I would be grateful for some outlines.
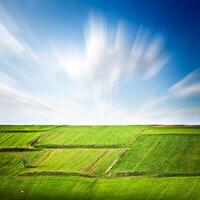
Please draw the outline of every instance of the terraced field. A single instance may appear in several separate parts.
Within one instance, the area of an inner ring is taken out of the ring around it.
[[[56,131],[53,129],[47,132],[45,136],[41,138],[37,145],[41,147],[75,147],[79,146],[84,147],[84,146],[89,147],[106,147],[104,146],[117,147],[126,146],[132,143],[137,136],[143,131],[144,131],[146,127],[142,126],[81,126],[77,127],[75,126],[71,126],[67,127],[63,126],[56,129]]]
[[[200,135],[183,134],[179,135],[173,134],[167,134],[165,135],[141,135],[137,140],[134,145],[123,157],[114,167],[113,172],[114,173],[128,174],[136,174],[140,175],[151,174],[166,176],[181,175],[186,175],[184,176],[200,173]]]
[[[149,127],[145,129],[144,133],[147,134],[154,134],[158,135],[163,134],[200,134],[200,126],[149,126]]]
[[[37,137],[41,135],[41,132],[20,132],[9,132],[7,133],[3,132],[5,133],[0,133],[0,148],[29,148],[32,141],[34,141]]]
[[[1,199],[63,199],[120,199],[124,200],[133,199],[145,199],[149,200],[162,199],[174,199],[196,200],[200,199],[200,128],[192,126],[87,126],[0,126],[0,195]]]
[[[96,175],[100,176],[104,175],[106,171],[112,163],[124,150],[122,149],[58,149],[54,150],[50,149],[52,150],[46,150],[42,151],[34,161],[34,162],[30,163],[31,166],[34,166],[34,168],[29,168],[24,171],[24,173],[27,172],[31,173],[36,172],[52,172],[50,173],[57,172],[66,172],[66,174],[74,173],[91,176],[92,175]]]
[[[28,159],[29,163],[30,162],[36,157],[38,152],[37,151],[33,151],[31,152],[0,152],[0,176],[16,175],[20,173],[20,172],[24,170],[23,161],[23,159]]]
[[[0,132],[13,132],[11,131],[16,132],[32,132],[36,131],[37,132],[41,131],[50,130],[51,128],[55,128],[57,126],[49,125],[13,125],[15,126],[11,125],[0,125]]]

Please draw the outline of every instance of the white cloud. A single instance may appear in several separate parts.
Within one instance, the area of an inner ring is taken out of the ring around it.
[[[129,78],[131,79],[138,78],[142,81],[148,81],[154,78],[162,69],[167,64],[169,57],[165,50],[162,37],[158,36],[153,36],[146,30],[141,27],[132,31],[127,31],[131,29],[121,21],[111,28],[109,22],[102,16],[90,15],[84,29],[84,38],[85,46],[81,47],[79,44],[65,47],[51,43],[51,45],[43,45],[42,38],[40,46],[34,45],[32,34],[17,23],[4,9],[0,7],[0,55],[1,59],[0,64],[0,123],[42,123],[65,124],[119,124],[150,123],[168,123],[170,119],[174,119],[170,122],[174,124],[176,117],[184,121],[181,115],[186,114],[191,118],[198,115],[199,109],[189,108],[173,110],[169,108],[160,108],[159,104],[170,100],[175,94],[180,97],[199,94],[199,82],[193,82],[194,77],[198,78],[197,72],[193,73],[178,83],[171,87],[168,92],[163,91],[163,96],[153,98],[146,104],[145,100],[138,105],[133,109],[118,99],[115,95],[122,80]],[[22,76],[15,76],[16,74],[11,70],[11,66],[7,72],[6,67],[1,70],[2,61],[7,61],[12,66],[17,64],[9,58],[13,56],[26,62],[25,65],[16,72]],[[33,93],[32,86],[39,85],[37,89]],[[26,80],[26,83],[19,79],[23,76]],[[197,116],[194,120],[200,120]],[[173,116],[168,114],[173,112]],[[140,92],[134,96],[140,95]],[[41,79],[37,78],[38,74]]]
[[[116,88],[119,80],[127,76],[134,75],[145,76],[147,79],[152,78],[157,75],[166,64],[168,60],[168,55],[163,49],[163,40],[159,36],[153,37],[145,30],[142,27],[135,31],[136,33],[135,37],[130,38],[131,33],[127,34],[128,30],[125,25],[121,22],[118,23],[115,31],[109,26],[109,24],[103,16],[90,15],[87,23],[85,27],[85,50],[81,50],[80,49],[73,50],[69,47],[70,51],[64,52],[60,52],[56,50],[57,57],[60,64],[72,81],[94,81],[99,85],[101,85],[105,93],[112,91]]]
[[[21,30],[22,27],[18,26],[12,18],[3,7],[0,6],[0,56],[3,57],[7,56],[9,57],[13,56],[24,59],[30,61],[38,61],[39,57],[36,53],[29,45],[26,41],[26,40],[21,33],[22,32],[26,30]]]
[[[50,105],[47,104],[49,103],[42,100],[37,97],[35,97],[32,95],[22,91],[22,90],[18,88],[20,85],[18,82],[6,74],[2,72],[0,72],[0,110],[5,112],[7,111],[11,111],[13,108],[13,111],[17,110],[19,106],[24,108],[25,109],[34,109],[41,110],[45,112],[45,110],[50,110],[52,109]]]
[[[170,101],[174,101],[177,98],[182,99],[180,98],[185,98],[194,97],[192,98],[199,97],[200,95],[200,70],[198,69],[194,71],[193,71],[188,74],[183,78],[171,86],[168,90],[164,91],[162,96],[158,97],[153,101],[151,100],[152,101],[147,100],[147,101],[143,107],[145,109],[154,109],[159,105],[164,103],[170,100]]]
[[[194,71],[189,74],[181,80],[179,81],[170,88],[169,91],[171,93],[176,97],[182,98],[185,97],[200,96],[200,70],[195,70],[197,71]]]

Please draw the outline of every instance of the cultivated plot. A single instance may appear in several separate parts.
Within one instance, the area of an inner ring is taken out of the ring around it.
[[[48,131],[46,135],[39,140],[38,145],[38,146],[45,147],[52,147],[67,146],[71,147],[76,146],[88,147],[103,146],[119,147],[127,145],[130,145],[141,132],[143,132],[146,127],[144,126],[62,126],[64,127],[56,128],[58,129]]]
[[[68,200],[113,200],[117,199],[124,200],[200,200],[200,179],[195,177],[163,178],[132,178],[134,177],[124,178],[102,179],[92,178],[53,176],[37,176],[27,177],[23,176],[13,177],[5,177],[7,176],[1,178],[0,190],[1,200],[39,200],[37,199],[46,200],[53,200],[57,199]]]
[[[23,173],[32,172],[56,172],[77,173],[89,175],[104,175],[106,171],[109,167],[118,157],[124,150],[125,149],[56,149],[52,150],[52,149],[47,150],[47,149],[42,151],[38,157],[31,164],[32,168],[28,168],[23,171]]]
[[[33,151],[35,152],[0,152],[0,176],[16,175],[17,174],[21,171],[24,170],[25,167],[28,167],[29,163],[34,159],[37,157],[37,152]]]
[[[161,125],[159,126],[150,126],[146,129],[145,130],[143,133],[146,134],[154,134],[158,135],[163,134],[200,134],[200,127],[196,126],[163,126],[165,125],[161,126]]]
[[[50,130],[51,128],[55,128],[55,126],[51,125],[1,125],[0,128],[0,132],[22,132],[31,131],[29,132],[34,131],[32,132],[37,131],[41,131]]]
[[[9,132],[7,133],[0,133],[0,148],[26,148],[30,147],[30,143],[42,134],[42,132],[25,132],[27,133],[21,132]]]
[[[141,126],[80,126],[76,127],[70,126],[61,126],[63,127],[52,126],[51,129],[40,131],[39,127],[29,131],[23,128],[17,131],[14,125],[13,127],[9,127],[11,131],[4,132],[5,127],[1,128],[0,132],[0,194],[1,198],[6,200],[11,199],[28,199],[32,200],[37,199],[100,199],[121,199],[125,200],[134,199],[146,199],[150,200],[161,199],[191,199],[195,200],[199,199],[200,173],[200,133],[199,128],[187,127],[163,127]],[[114,177],[116,176],[131,176],[124,178]],[[136,177],[135,175],[149,175]],[[167,178],[160,176],[173,176]]]
[[[112,172],[114,174],[119,174],[122,172],[136,175],[139,174],[156,174],[160,175],[165,174],[171,174],[175,176],[182,175],[194,174],[200,172],[200,135],[173,135],[143,135],[138,138],[134,146],[128,151],[124,155],[118,163],[113,167]]]

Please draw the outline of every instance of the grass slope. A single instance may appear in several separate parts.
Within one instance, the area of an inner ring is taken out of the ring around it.
[[[23,173],[32,172],[73,172],[83,174],[96,175],[101,176],[105,174],[105,172],[112,163],[119,155],[122,151],[121,149],[66,149],[58,149],[54,150],[46,150],[42,151],[39,155],[30,165],[35,167],[29,169],[29,168],[24,170]]]
[[[7,132],[12,131],[16,132],[20,131],[18,132],[23,131],[42,131],[49,130],[56,127],[57,126],[49,125],[0,125],[0,132]]]
[[[142,173],[151,174],[175,174],[200,173],[200,135],[189,135],[191,134],[183,135],[175,135],[143,135],[138,138],[135,144],[122,158],[114,167],[112,171],[113,173],[122,172],[132,172],[142,174]]]
[[[0,133],[0,148],[29,148],[30,146],[30,142],[32,141],[42,134],[41,132],[29,132],[25,133],[21,132],[10,132],[6,133]]]
[[[27,159],[28,163],[27,164],[37,157],[37,152],[34,151],[34,152],[0,152],[0,176],[16,175],[17,174],[21,171],[25,169],[24,168],[23,164],[22,159]]]
[[[59,128],[48,131],[45,137],[41,138],[41,139],[38,144],[43,146],[47,145],[56,146],[61,145],[59,146],[66,145],[120,145],[124,145],[131,144],[134,140],[145,128],[145,126],[64,126]]]
[[[26,199],[30,200],[43,199],[68,199],[72,200],[91,199],[98,200],[103,199],[110,200],[114,199],[131,200],[154,200],[158,199],[163,200],[200,200],[200,128],[198,127],[168,126],[0,126],[0,198],[4,200]],[[130,176],[128,175],[164,174],[171,174],[175,177],[137,176]],[[26,168],[22,161],[24,157],[28,160]],[[96,177],[88,178],[79,176],[84,174]],[[119,173],[128,177],[115,177]],[[31,148],[38,151],[27,151]]]
[[[145,129],[144,134],[200,134],[200,126],[147,126],[149,127]]]
[[[167,178],[125,178],[103,179],[90,178],[70,177],[38,177],[1,177],[0,192],[2,200],[40,200],[38,199],[47,200],[51,200],[55,199],[64,200],[112,200],[118,199],[123,200],[200,200],[200,178],[191,177]]]

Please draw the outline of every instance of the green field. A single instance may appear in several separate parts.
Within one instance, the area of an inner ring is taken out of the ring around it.
[[[179,175],[184,174],[186,175],[192,173],[200,173],[200,135],[193,135],[189,134],[179,135],[169,134],[167,135],[144,135],[140,136],[133,146],[123,157],[113,169],[113,173],[122,172],[132,172],[136,174],[157,174],[166,175],[175,174]]]
[[[39,136],[41,135],[41,132],[20,132],[22,133],[16,132],[9,132],[7,133],[3,132],[5,133],[0,133],[0,148],[28,148],[30,147],[30,143]]]
[[[16,132],[25,131],[23,132],[30,131],[28,132],[33,131],[39,132],[40,131],[49,130],[53,128],[56,128],[56,126],[48,125],[13,125],[15,126],[11,125],[0,125],[0,132],[8,132],[12,131]]]
[[[20,172],[24,170],[23,163],[22,164],[22,159],[26,157],[29,161],[30,162],[35,159],[38,153],[37,151],[34,151],[30,152],[0,152],[0,176],[5,176],[16,175]]]
[[[32,125],[30,126],[0,126],[0,197],[4,200],[27,199],[31,200],[35,199],[67,199],[71,200],[92,199],[105,199],[110,200],[114,199],[131,200],[138,199],[151,200],[159,199],[168,200],[196,200],[200,199],[200,128],[192,126],[36,126]]]
[[[10,199],[19,200],[27,199],[36,200],[40,199],[47,200],[59,199],[64,200],[112,200],[118,199],[123,200],[171,200],[198,200],[200,195],[200,179],[195,177],[163,178],[128,178],[98,179],[92,178],[70,177],[41,176],[37,176],[29,177],[2,177],[1,180],[0,190],[1,194],[1,199],[4,200]]]
[[[112,163],[120,154],[124,150],[122,149],[58,149],[54,150],[50,149],[52,150],[45,150],[41,152],[39,156],[29,165],[34,166],[34,168],[30,168],[25,170],[24,172],[66,172],[71,173],[71,172],[90,175],[96,175],[103,176],[108,168]]]
[[[56,129],[49,130],[44,137],[42,137],[38,143],[38,146],[43,146],[41,147],[50,146],[73,146],[96,146],[100,145],[101,146],[120,146],[127,145],[131,144],[134,140],[146,127],[142,126],[76,126],[68,126],[70,127],[62,126],[64,127],[59,127]]]
[[[146,128],[144,133],[151,134],[200,134],[200,127],[198,126],[148,126],[150,127]]]

